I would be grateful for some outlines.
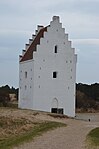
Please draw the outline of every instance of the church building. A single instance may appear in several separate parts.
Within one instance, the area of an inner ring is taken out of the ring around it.
[[[30,109],[34,110],[45,111],[55,113],[59,113],[67,115],[73,117],[75,116],[75,93],[76,73],[76,69],[77,55],[75,54],[75,50],[76,49],[72,48],[71,41],[68,40],[68,34],[65,33],[65,29],[62,27],[62,23],[60,23],[60,19],[59,16],[53,16],[52,20],[49,25],[45,27],[43,26],[38,25],[34,35],[32,35],[32,39],[29,39],[29,43],[25,45],[25,50],[22,51],[22,55],[19,56],[19,100],[18,107],[24,109]]]

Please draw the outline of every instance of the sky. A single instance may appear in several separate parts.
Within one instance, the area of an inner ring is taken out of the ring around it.
[[[64,28],[65,28],[65,32],[69,34],[69,38],[72,42],[72,47],[74,47],[78,56],[77,61],[77,71],[76,82],[79,83],[91,84],[95,83],[99,83],[99,27],[99,0],[41,0],[43,1],[37,0],[4,0],[0,0],[0,86],[4,86],[4,85],[8,84],[9,86],[18,87],[19,71],[18,66],[19,68],[19,56],[22,52],[22,48],[23,50],[25,48],[25,44],[28,43],[28,39],[32,37],[32,35],[35,31],[36,28],[37,30],[37,25],[45,25],[43,26],[49,25],[50,21],[52,20],[52,16],[56,15],[59,16]]]

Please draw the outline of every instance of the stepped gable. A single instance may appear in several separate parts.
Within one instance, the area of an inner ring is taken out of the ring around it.
[[[36,47],[39,43],[40,45],[40,38],[44,36],[44,32],[46,31],[47,33],[47,27],[44,28],[40,30],[35,38],[29,47],[26,52],[23,56],[20,61],[21,62],[33,59],[33,51],[36,51]]]

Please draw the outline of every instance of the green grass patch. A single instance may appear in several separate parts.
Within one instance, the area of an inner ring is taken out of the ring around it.
[[[43,135],[41,134],[50,130],[54,129],[58,127],[65,127],[66,125],[66,124],[55,122],[44,122],[39,124],[38,124],[31,129],[22,134],[15,135],[14,137],[12,136],[10,136],[10,137],[6,139],[0,140],[0,149],[9,149],[14,146],[16,146],[25,142],[27,142],[34,139],[34,137],[35,137],[39,135]]]
[[[92,146],[90,147],[95,146],[97,146],[95,147],[99,146],[99,127],[96,128],[90,131],[87,137],[87,141],[89,142],[89,146]]]

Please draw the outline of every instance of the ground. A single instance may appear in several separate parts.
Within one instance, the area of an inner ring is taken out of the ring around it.
[[[67,127],[61,127],[54,130],[49,131],[41,136],[36,137],[34,140],[28,143],[24,143],[24,144],[17,147],[12,148],[15,149],[53,149],[85,149],[86,147],[86,137],[90,130],[91,130],[96,127],[99,127],[99,114],[89,114],[89,116],[85,114],[85,117],[80,115],[81,116],[77,115],[76,119],[69,118],[63,117],[65,118],[56,117],[56,118],[51,116],[47,113],[41,112],[36,112],[29,110],[21,110],[15,109],[17,110],[13,110],[7,109],[9,110],[0,109],[0,115],[12,118],[23,118],[28,119],[28,121],[39,122],[45,121],[47,120],[61,122],[67,124]],[[26,126],[31,127],[29,124]],[[90,118],[90,122],[89,120]]]

